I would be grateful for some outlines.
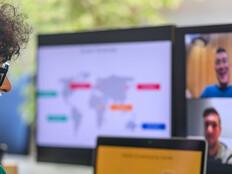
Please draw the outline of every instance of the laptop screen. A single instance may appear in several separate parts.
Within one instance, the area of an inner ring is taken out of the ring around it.
[[[108,145],[110,144],[102,145],[102,144],[97,147],[97,152],[95,170],[95,174],[148,174],[152,173],[163,174],[202,174],[203,170],[204,152],[205,150],[198,149],[190,147],[189,150],[183,146],[178,149],[175,145],[171,146],[176,149],[170,149],[166,147],[161,148],[151,147],[136,147],[125,145]],[[170,145],[175,142],[170,141]],[[149,140],[152,142],[157,140]],[[150,146],[149,141],[148,142],[148,146]],[[162,141],[161,139],[157,141]]]

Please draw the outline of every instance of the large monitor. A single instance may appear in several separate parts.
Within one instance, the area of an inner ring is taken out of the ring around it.
[[[38,152],[38,160],[47,161],[84,164],[91,165],[92,152],[96,145],[97,136],[106,136],[164,138],[172,137],[172,102],[173,98],[172,93],[172,57],[173,37],[174,27],[170,26],[164,27],[153,27],[90,32],[66,34],[43,35],[39,35],[38,40],[37,81],[37,129],[36,140]]]
[[[231,71],[232,55],[232,25],[221,25],[219,26],[185,27],[177,29],[176,36],[177,39],[176,43],[177,49],[176,55],[184,64],[183,68],[179,70],[183,75],[179,78],[183,79],[182,85],[183,91],[181,95],[186,97],[186,116],[187,127],[185,128],[186,136],[203,138],[207,140],[209,145],[208,158],[208,172],[218,173],[232,171],[232,127],[231,125],[232,119],[231,115],[232,111],[231,105],[232,101]]]

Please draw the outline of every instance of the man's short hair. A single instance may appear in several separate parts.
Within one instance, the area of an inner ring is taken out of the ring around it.
[[[218,48],[216,52],[217,54],[223,52],[227,53],[226,52],[226,50],[225,49],[220,47],[221,48]]]
[[[219,120],[219,125],[221,125],[221,120],[219,115],[217,111],[216,112],[216,108],[215,110],[212,106],[211,108],[204,109],[206,110],[204,111],[203,116],[204,118],[210,114],[216,114]]]

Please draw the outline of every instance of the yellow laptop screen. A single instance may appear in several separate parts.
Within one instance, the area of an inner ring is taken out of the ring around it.
[[[129,147],[107,146],[102,145],[98,147],[96,166],[96,174],[201,174],[201,164],[202,152],[200,151],[178,150],[162,149],[143,148]]]

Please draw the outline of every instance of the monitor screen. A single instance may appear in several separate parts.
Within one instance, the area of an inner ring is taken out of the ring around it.
[[[138,174],[145,173],[149,174],[152,170],[153,173],[162,173],[167,174],[172,173],[187,174],[185,173],[192,174],[200,174],[201,168],[201,157],[202,155],[200,151],[175,150],[165,149],[153,149],[133,147],[128,147],[106,146],[99,146],[98,153],[98,161],[96,168],[96,174],[105,174],[112,173],[110,174],[131,173]],[[183,165],[187,166],[186,168],[182,166]],[[181,166],[178,164],[183,164]]]
[[[102,138],[100,143],[98,143],[96,155],[95,174],[109,174],[107,173],[116,174],[127,173],[142,174],[140,173],[146,174],[153,173],[172,174],[176,173],[181,174],[204,174],[205,170],[205,158],[206,146],[204,141],[188,140],[181,140],[173,139],[165,140],[153,139],[155,140],[147,139],[108,139]]]
[[[37,145],[40,149],[44,147],[49,148],[85,150],[94,149],[96,145],[96,140],[98,136],[144,137],[170,137],[172,132],[172,124],[171,120],[172,110],[172,85],[171,81],[172,69],[172,40],[166,36],[162,39],[156,39],[159,30],[155,28],[143,28],[143,29],[108,31],[84,33],[61,35],[39,36],[39,40],[37,68]],[[170,35],[171,27],[166,27],[166,33]],[[106,42],[104,38],[110,36]],[[149,32],[144,36],[142,34],[146,32]],[[123,37],[128,34],[131,37]],[[49,43],[45,42],[49,39]]]
[[[219,165],[220,168],[226,165],[232,165],[232,128],[230,124],[232,120],[231,116],[232,108],[231,110],[232,94],[231,78],[232,44],[232,25],[226,25],[224,26],[211,26],[197,27],[181,28],[179,33],[182,33],[185,53],[184,52],[186,73],[185,88],[185,96],[187,104],[186,106],[187,118],[187,136],[203,138],[207,140],[208,144],[208,162],[209,166]],[[224,167],[222,170],[229,167]]]

